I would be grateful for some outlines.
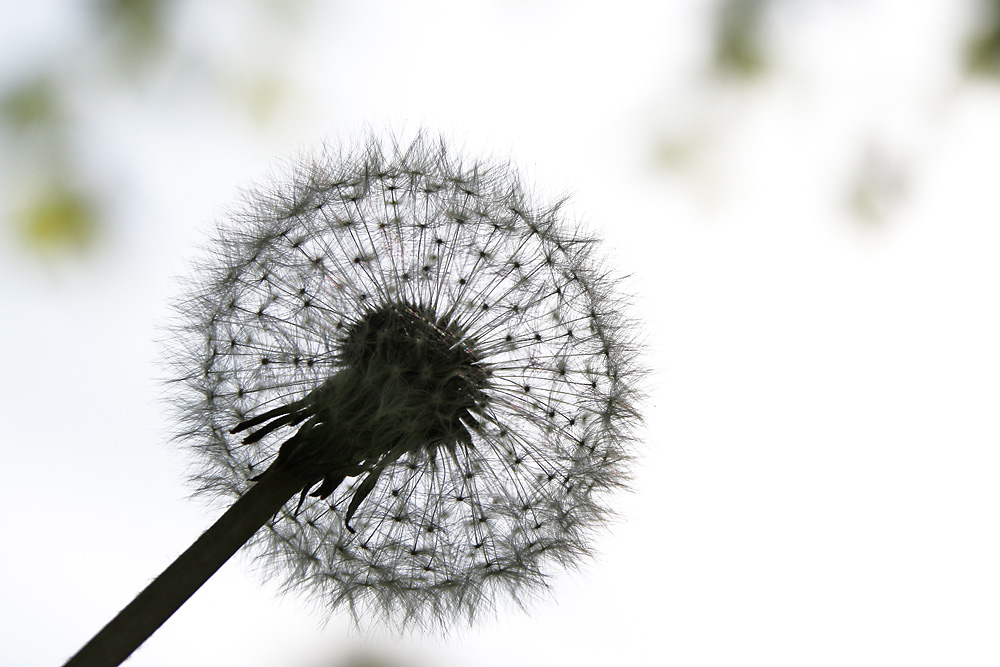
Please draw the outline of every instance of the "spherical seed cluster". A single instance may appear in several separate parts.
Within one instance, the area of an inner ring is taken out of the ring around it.
[[[181,410],[185,431],[206,465],[198,480],[202,490],[235,498],[277,460],[302,476],[313,495],[289,503],[258,536],[266,554],[289,570],[289,585],[307,588],[335,608],[346,608],[358,619],[372,614],[399,626],[412,622],[448,625],[458,614],[470,618],[504,592],[515,598],[544,583],[553,563],[572,565],[587,551],[589,533],[609,516],[604,492],[624,484],[632,427],[637,419],[633,384],[637,376],[630,330],[613,282],[592,258],[594,243],[562,225],[559,206],[534,206],[508,165],[460,161],[439,144],[419,138],[410,145],[385,147],[374,141],[353,155],[323,156],[304,165],[287,186],[251,196],[249,210],[223,225],[211,260],[201,269],[192,297],[184,302]]]

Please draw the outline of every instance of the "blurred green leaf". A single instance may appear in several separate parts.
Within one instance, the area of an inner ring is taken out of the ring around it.
[[[257,122],[263,124],[273,119],[291,93],[286,80],[279,74],[257,74],[244,81],[233,81],[233,96],[237,104]]]
[[[719,10],[716,37],[715,65],[721,72],[744,78],[750,78],[763,72],[766,66],[766,61],[760,41],[760,27],[767,0],[725,0]]]
[[[135,65],[135,59],[145,59],[158,54],[165,42],[166,26],[166,11],[168,4],[162,0],[101,0],[100,13],[104,20],[117,35],[128,59],[122,64]]]
[[[978,28],[968,41],[965,54],[965,62],[967,70],[970,74],[991,77],[1000,77],[1000,0],[981,0],[978,9],[979,15],[976,21]]]
[[[61,118],[56,87],[48,75],[39,75],[0,95],[0,117],[15,130],[24,130],[33,126],[52,124]]]
[[[966,59],[968,70],[973,74],[994,77],[1000,76],[1000,22],[996,25],[992,26],[992,30],[979,36],[971,41],[967,50]]]
[[[62,184],[53,184],[49,189],[41,191],[27,206],[17,220],[21,237],[32,250],[46,254],[68,252],[80,253],[89,249],[97,238],[100,226],[96,206],[84,193]]]

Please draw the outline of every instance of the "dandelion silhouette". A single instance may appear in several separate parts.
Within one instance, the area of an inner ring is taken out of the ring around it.
[[[409,145],[370,143],[359,152],[310,160],[283,187],[252,195],[249,210],[223,225],[210,260],[197,272],[190,297],[181,304],[180,348],[174,357],[183,392],[178,404],[184,431],[204,464],[197,485],[205,493],[237,500],[228,512],[68,664],[119,664],[243,544],[252,539],[268,563],[287,572],[289,587],[307,590],[333,609],[345,609],[357,620],[372,617],[395,627],[448,625],[457,619],[471,620],[483,609],[543,587],[553,565],[572,566],[588,553],[589,534],[610,516],[604,493],[625,484],[636,409],[633,333],[612,280],[593,258],[594,241],[564,227],[560,205],[535,206],[508,165],[458,159],[439,143],[419,137]]]

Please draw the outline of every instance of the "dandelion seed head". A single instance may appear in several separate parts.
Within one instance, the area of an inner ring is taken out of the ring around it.
[[[287,184],[250,194],[247,209],[221,225],[218,237],[181,306],[178,404],[184,432],[200,459],[199,490],[222,497],[239,497],[269,465],[283,465],[302,477],[311,496],[288,503],[256,538],[260,553],[287,573],[289,587],[306,589],[334,609],[345,609],[359,621],[373,616],[394,626],[449,625],[457,618],[472,619],[504,598],[519,599],[544,586],[557,566],[574,566],[587,554],[592,533],[612,516],[608,493],[625,484],[637,411],[635,384],[641,372],[618,285],[595,259],[595,241],[565,224],[561,201],[547,206],[534,203],[509,164],[462,160],[439,142],[419,137],[408,145],[372,140],[358,151],[321,155],[302,164]]]

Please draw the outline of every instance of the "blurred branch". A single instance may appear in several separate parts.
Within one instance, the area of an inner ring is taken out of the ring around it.
[[[906,197],[908,169],[904,161],[890,153],[887,148],[874,141],[869,141],[863,148],[849,192],[848,202],[851,210],[860,221],[874,225],[886,221],[896,207]]]

